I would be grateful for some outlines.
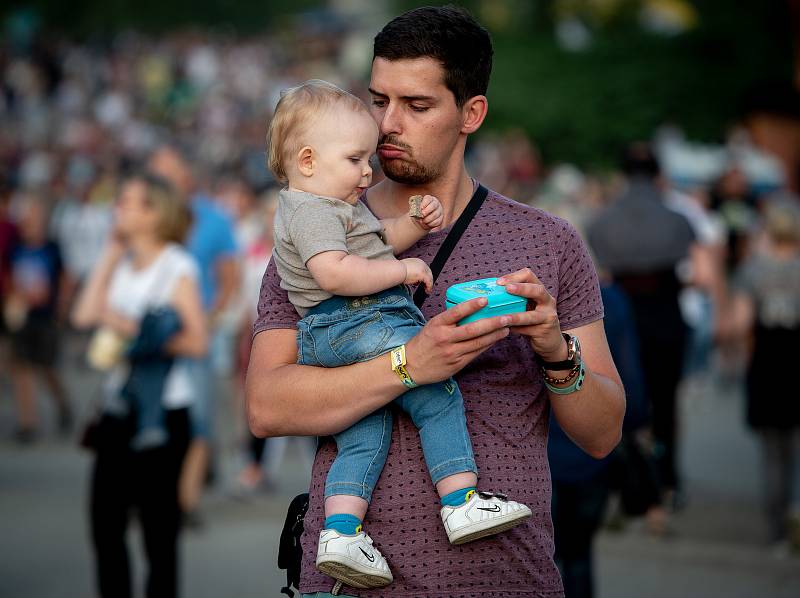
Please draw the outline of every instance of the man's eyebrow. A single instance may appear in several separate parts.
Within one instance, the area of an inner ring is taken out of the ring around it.
[[[400,97],[400,99],[408,101],[434,101],[437,99],[433,96],[417,95],[405,95]],[[388,97],[387,95],[374,90],[372,88],[367,88],[371,95],[382,97],[384,98]]]

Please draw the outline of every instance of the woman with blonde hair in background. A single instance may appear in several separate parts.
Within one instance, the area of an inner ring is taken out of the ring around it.
[[[98,328],[89,351],[90,363],[110,369],[105,384],[104,412],[92,444],[96,451],[90,502],[92,538],[95,550],[98,588],[101,597],[130,598],[131,582],[125,535],[130,511],[135,508],[140,519],[149,569],[145,595],[151,598],[178,595],[177,544],[181,518],[178,500],[178,480],[190,438],[189,410],[193,400],[192,383],[182,361],[174,358],[204,355],[207,348],[207,333],[198,284],[197,266],[181,244],[192,219],[184,203],[167,181],[148,174],[137,174],[123,182],[116,202],[114,232],[78,298],[72,314],[73,323],[79,328]],[[134,379],[135,363],[130,348],[127,364],[123,348],[140,345],[151,315],[169,313],[177,316],[178,328],[158,348],[170,365],[159,381]],[[137,410],[143,400],[160,408],[161,440],[148,435],[147,442],[135,443],[146,410]],[[140,396],[132,403],[128,398],[132,384],[140,392],[147,387],[161,396]]]

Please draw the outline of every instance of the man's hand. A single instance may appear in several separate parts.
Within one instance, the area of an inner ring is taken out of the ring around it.
[[[411,220],[419,227],[426,231],[432,230],[441,226],[443,222],[443,209],[440,202],[435,196],[429,195],[425,195],[420,206],[422,216],[419,218],[412,217]]]
[[[511,326],[513,331],[528,337],[535,352],[547,361],[559,361],[567,358],[568,350],[566,342],[563,338],[557,313],[555,300],[548,292],[545,287],[530,269],[526,268],[498,278],[497,284],[504,286],[509,293],[528,299],[528,310],[524,312],[511,314]]]
[[[459,321],[483,308],[487,303],[486,298],[478,298],[460,304],[430,319],[418,334],[406,344],[409,373],[417,384],[427,384],[445,380],[462,369],[496,342],[509,334],[510,316],[501,316],[483,319],[461,326],[456,325]]]
[[[420,283],[424,284],[426,292],[431,294],[433,286],[433,280],[432,273],[429,266],[422,260],[417,258],[407,258],[400,261],[406,267],[406,277],[402,284],[411,285]]]

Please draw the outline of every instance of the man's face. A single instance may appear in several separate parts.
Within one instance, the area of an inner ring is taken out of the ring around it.
[[[453,94],[444,84],[444,71],[440,63],[431,58],[406,59],[391,61],[381,58],[374,58],[370,86],[372,115],[379,127],[378,155],[383,171],[388,178],[401,184],[422,185],[434,181],[441,176],[453,155],[463,123],[461,110],[456,106]],[[463,155],[456,158],[462,161]]]

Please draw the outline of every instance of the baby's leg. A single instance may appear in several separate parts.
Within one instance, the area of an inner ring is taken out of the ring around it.
[[[391,439],[392,416],[389,408],[382,408],[365,417],[334,437],[337,444],[338,453],[328,473],[325,488],[325,504],[326,516],[343,513],[354,515],[363,518],[373,491],[387,458]]]
[[[450,380],[418,387],[407,392],[398,400],[403,410],[409,414],[419,431],[422,448],[429,471],[440,498],[453,492],[474,487],[477,481],[477,469],[473,454],[472,446],[467,429],[462,396],[454,381]]]
[[[451,543],[460,544],[498,533],[520,524],[532,515],[528,506],[507,499],[505,495],[477,491],[477,470],[467,429],[462,396],[453,379],[444,382],[420,387],[408,392],[399,399],[400,404],[411,417],[418,429],[425,459],[442,504],[441,515],[446,532]]]
[[[331,518],[332,516],[345,514],[355,516],[359,521],[363,520],[369,505],[366,499],[350,495],[333,495],[326,498],[324,502],[324,508],[326,519]]]
[[[391,439],[392,417],[388,408],[383,408],[366,417],[335,437],[338,449],[338,454],[328,474],[325,490],[325,522],[320,534],[316,565],[320,571],[353,587],[362,588],[380,587],[389,584],[393,579],[387,563],[381,554],[372,544],[372,540],[361,528],[373,491],[386,460]]]

